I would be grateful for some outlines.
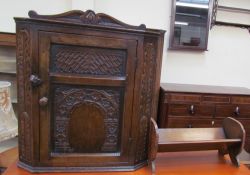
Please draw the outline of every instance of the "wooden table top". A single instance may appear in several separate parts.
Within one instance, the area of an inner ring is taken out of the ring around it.
[[[158,153],[156,161],[156,175],[250,175],[250,170],[244,165],[242,165],[238,168],[232,165],[228,157],[227,156],[223,157],[218,156],[217,151],[197,151],[195,152],[185,152],[163,153]],[[146,166],[136,171],[132,172],[114,172],[92,173],[41,173],[38,175],[99,175],[151,175],[151,171],[149,167]],[[34,175],[16,166],[16,162],[14,162],[5,172],[3,175]]]

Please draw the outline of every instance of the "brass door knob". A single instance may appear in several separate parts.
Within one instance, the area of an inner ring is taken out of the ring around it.
[[[42,97],[39,101],[40,106],[46,106],[48,103],[48,98],[46,97]]]

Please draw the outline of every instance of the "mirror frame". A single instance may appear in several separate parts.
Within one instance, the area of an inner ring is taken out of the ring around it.
[[[176,0],[172,0],[171,20],[170,27],[169,48],[167,49],[172,50],[190,50],[205,51],[207,50],[208,42],[208,38],[211,22],[212,13],[213,7],[213,1],[215,0],[209,0],[208,9],[208,17],[206,31],[205,39],[205,43],[206,43],[204,47],[198,46],[190,46],[174,45],[173,41],[174,39],[174,29],[175,25],[176,7]]]

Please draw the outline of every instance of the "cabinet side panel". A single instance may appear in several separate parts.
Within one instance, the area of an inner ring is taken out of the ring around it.
[[[139,118],[139,127],[137,139],[136,160],[134,161],[139,162],[143,161],[147,159],[147,153],[148,133],[149,121],[150,117],[156,118],[158,99],[159,91],[159,87],[156,88],[156,86],[159,86],[159,71],[156,69],[160,69],[161,65],[161,54],[157,52],[162,49],[158,49],[157,37],[147,37],[144,41],[144,48],[143,59],[142,64],[143,64],[140,84],[139,99],[139,108],[138,112]],[[157,93],[157,97],[155,97],[156,95]]]
[[[154,66],[155,66],[155,71],[154,78],[155,80],[153,86],[153,93],[152,112],[152,116],[150,117],[154,118],[155,121],[157,121],[158,115],[157,117],[158,109],[159,98],[160,90],[160,81],[162,65],[162,58],[163,50],[164,38],[164,34],[161,34],[160,36],[153,38],[155,43],[155,50],[156,54],[155,56],[156,62],[155,60],[155,65],[151,65]]]
[[[32,126],[31,122],[32,122],[31,118],[32,106],[32,92],[31,85],[29,81],[29,78],[31,74],[31,61],[30,38],[30,32],[28,28],[19,26],[17,28],[17,73],[18,95],[18,110],[19,140],[19,157],[22,162],[31,163],[33,158],[32,153],[33,148],[32,145]]]

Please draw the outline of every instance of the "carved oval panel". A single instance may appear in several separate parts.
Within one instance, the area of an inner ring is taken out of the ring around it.
[[[70,113],[69,127],[68,135],[69,133],[69,142],[70,146],[73,150],[73,152],[84,153],[93,153],[102,152],[102,147],[105,141],[105,133],[104,120],[105,114],[103,110],[99,107],[97,105],[86,103],[82,103],[82,104],[75,106]]]

